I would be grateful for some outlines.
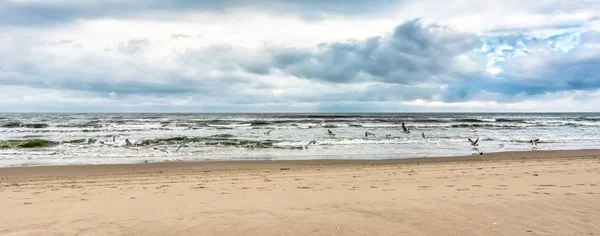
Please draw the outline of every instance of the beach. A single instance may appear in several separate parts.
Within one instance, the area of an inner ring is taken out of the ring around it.
[[[535,151],[492,153],[481,155],[454,157],[373,160],[228,161],[217,162],[176,162],[129,164],[53,166],[0,168],[0,235],[600,235],[600,150],[574,150],[570,151]]]

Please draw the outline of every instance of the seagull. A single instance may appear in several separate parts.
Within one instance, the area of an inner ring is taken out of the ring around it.
[[[472,132],[476,134],[477,132],[477,131],[472,124],[469,129],[469,132]]]
[[[327,132],[328,130],[328,135],[332,136],[336,136],[335,135],[332,131],[328,129]]]
[[[175,152],[178,153],[180,149],[186,145],[185,143],[182,143],[176,150]]]
[[[133,147],[134,146],[129,139],[126,139],[125,142],[127,147]]]
[[[402,127],[403,131],[407,134],[410,134],[410,128],[408,128],[406,127],[404,122],[402,122]]]
[[[315,140],[311,140],[309,143],[304,146],[305,149],[308,148],[309,145],[313,144],[317,144],[317,141]]]
[[[472,146],[478,146],[479,137],[474,141],[470,138],[467,139],[470,141]]]
[[[263,134],[268,135],[270,135],[271,131],[275,131],[273,130],[269,130]]]
[[[539,139],[533,139],[529,141],[534,149],[535,148],[537,147],[537,142],[539,142]]]
[[[169,154],[168,148],[170,147],[166,146],[162,147],[164,148],[156,148],[156,147],[153,149],[158,150],[164,152],[168,154]]]
[[[370,135],[371,136],[375,137],[375,134],[370,132],[365,132],[365,136],[367,139]]]
[[[138,140],[133,143],[133,147],[137,147],[138,145],[142,144],[143,138],[142,138]]]
[[[421,135],[423,139],[427,139],[427,137],[423,131],[422,134],[423,135]]]

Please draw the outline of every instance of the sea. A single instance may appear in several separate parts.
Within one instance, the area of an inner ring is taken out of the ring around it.
[[[274,113],[230,114],[208,113],[173,114],[156,113],[111,114],[89,113],[85,114],[0,113],[0,167],[27,166],[110,164],[183,161],[195,162],[210,161],[242,160],[375,159],[475,155],[495,152],[580,149],[591,149],[600,147],[600,113]],[[469,139],[479,139],[477,147],[470,145]],[[410,135],[402,130],[402,122],[410,129]],[[537,147],[531,147],[531,139],[539,139]],[[128,147],[127,140],[133,145]],[[366,132],[374,134],[366,136]]]

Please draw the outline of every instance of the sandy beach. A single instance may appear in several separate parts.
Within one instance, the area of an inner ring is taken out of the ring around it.
[[[113,165],[36,167],[0,168],[0,235],[600,235],[600,150],[578,150],[493,153],[479,156],[358,161],[343,160],[164,163]]]

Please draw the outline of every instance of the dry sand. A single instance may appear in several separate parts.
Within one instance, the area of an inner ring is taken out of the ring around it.
[[[174,163],[121,165],[0,168],[0,235],[562,235],[600,235],[600,150],[580,150],[576,151],[547,151],[500,153],[481,156],[441,158],[405,159],[377,161],[266,161],[244,162]]]

